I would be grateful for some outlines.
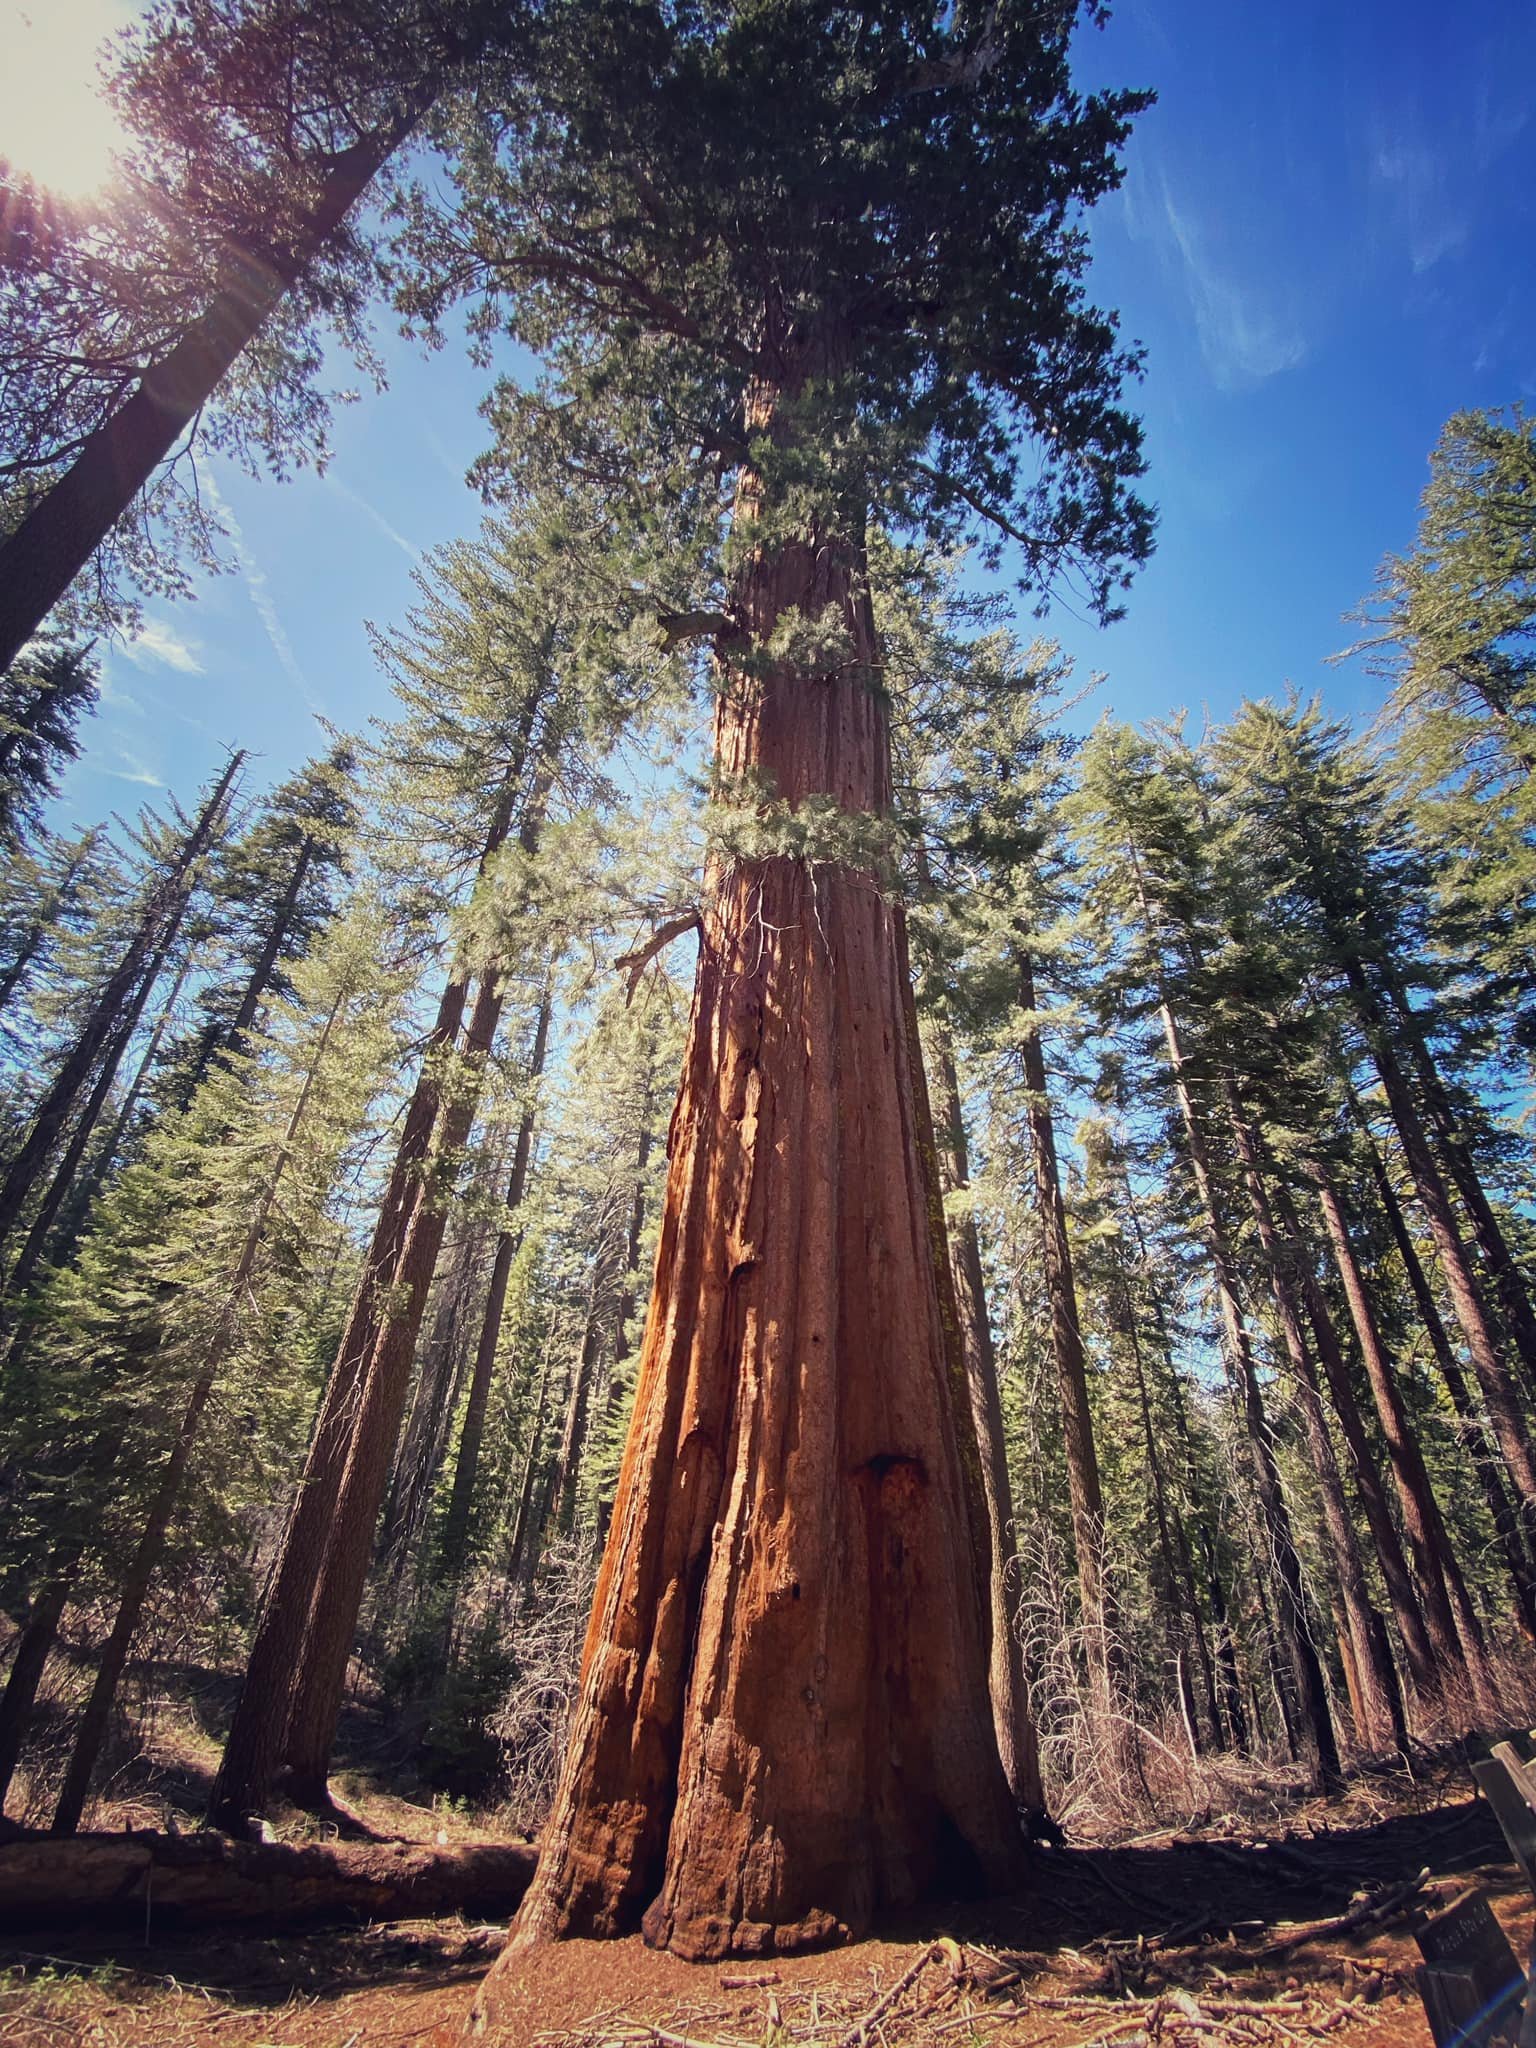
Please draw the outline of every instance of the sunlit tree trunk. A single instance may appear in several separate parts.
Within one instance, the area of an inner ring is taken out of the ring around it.
[[[930,1892],[1005,1881],[1016,1869],[1017,1827],[992,1725],[987,1678],[986,1529],[962,1362],[943,1329],[930,1183],[910,1057],[903,914],[878,875],[854,855],[713,857],[707,874],[700,961],[635,1412],[586,1645],[570,1749],[513,1947],[567,1932],[618,1933],[643,1918],[647,1940],[693,1958],[794,1948],[867,1926],[874,1912]],[[732,596],[746,648],[764,650],[779,626],[838,623],[841,648],[824,666],[768,657],[735,667],[728,642],[716,716],[716,765],[726,793],[767,783],[785,807],[827,795],[855,820],[889,813],[891,746],[858,529],[745,545]],[[747,410],[751,436],[784,432],[777,390],[754,388]],[[736,516],[744,543],[762,504],[756,474],[743,471]],[[494,1970],[479,2010],[494,2009]]]

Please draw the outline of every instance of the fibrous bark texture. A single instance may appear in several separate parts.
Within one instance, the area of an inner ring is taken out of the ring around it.
[[[975,1442],[942,1323],[919,1107],[908,1059],[902,912],[854,860],[719,853],[710,864],[696,989],[636,1405],[588,1637],[570,1751],[515,1945],[566,1933],[620,1934],[642,1919],[647,1940],[691,1958],[792,1949],[861,1930],[881,1906],[1009,1878],[1019,1836],[991,1725]],[[882,814],[889,806],[889,740],[857,550],[813,536],[755,559],[738,585],[738,615],[759,648],[785,613],[841,618],[852,655],[829,673],[770,663],[722,677],[715,752],[725,776],[766,776],[784,806],[827,794],[848,814]],[[494,2018],[495,1973],[479,2009]]]

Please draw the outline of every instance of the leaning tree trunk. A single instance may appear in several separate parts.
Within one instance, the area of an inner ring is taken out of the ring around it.
[[[1312,1160],[1307,1169],[1315,1185],[1333,1260],[1345,1295],[1398,1492],[1403,1520],[1424,1600],[1424,1611],[1446,1679],[1459,1667],[1465,1667],[1475,1708],[1486,1725],[1499,1714],[1497,1688],[1478,1617],[1470,1604],[1416,1434],[1405,1407],[1395,1371],[1387,1352],[1337,1192],[1321,1160]],[[1453,1687],[1446,1704],[1455,1704]]]
[[[1406,1729],[1394,1721],[1393,1705],[1397,1695],[1389,1660],[1381,1660],[1363,1561],[1323,1407],[1316,1367],[1305,1338],[1285,1256],[1260,1168],[1259,1145],[1233,1082],[1226,1085],[1231,1131],[1269,1275],[1272,1297],[1295,1380],[1297,1401],[1323,1508],[1348,1642],[1351,1701],[1356,1708],[1356,1735],[1363,1749],[1389,1754],[1405,1747]]]
[[[443,1103],[443,1064],[454,1053],[474,976],[462,952],[444,985],[403,1126],[386,1192],[314,1426],[304,1471],[287,1521],[210,1802],[209,1817],[218,1826],[242,1835],[268,1799],[282,1753],[318,1580],[324,1568],[334,1512],[351,1450],[363,1384],[423,1192],[423,1179]],[[504,774],[479,863],[481,877],[505,842],[538,706],[539,692],[531,691],[520,727],[517,749]]]
[[[56,1566],[33,1601],[28,1617],[18,1637],[4,1693],[0,1697],[0,1812],[3,1807],[22,1749],[41,1681],[69,1595],[68,1571]]]
[[[1032,1716],[1017,1620],[1021,1588],[1011,1573],[1013,1509],[997,1366],[987,1305],[979,1239],[974,1214],[967,1206],[951,1226],[949,1243],[955,1303],[980,1462],[989,1541],[990,1664],[989,1687],[1000,1757],[1014,1800],[1030,1814],[1044,1815],[1045,1801],[1037,1733]],[[968,1146],[948,1030],[934,1032],[935,1131],[940,1171],[949,1192],[969,1190]]]
[[[95,827],[87,831],[73,847],[64,873],[58,882],[48,890],[38,914],[29,928],[17,952],[0,976],[0,1013],[5,1010],[51,931],[67,910],[72,885],[87,861],[103,828]]]
[[[425,110],[430,94],[333,158],[323,173],[318,200],[283,247],[228,251],[223,284],[210,305],[162,360],[147,369],[132,396],[89,436],[69,469],[50,486],[0,547],[0,673],[8,668],[135,500],[299,276],[337,234],[346,216]]]
[[[1279,1597],[1279,1625],[1285,1663],[1294,1686],[1300,1736],[1310,1776],[1319,1787],[1338,1778],[1338,1750],[1321,1667],[1307,1615],[1301,1569],[1247,1327],[1238,1297],[1235,1268],[1199,1117],[1189,1085],[1181,1035],[1166,998],[1160,1004],[1160,1017],[1192,1174],[1203,1215],[1205,1245],[1212,1264],[1224,1332],[1226,1354],[1251,1451],[1255,1484],[1266,1549],[1273,1564]],[[1149,909],[1143,894],[1143,914]]]
[[[1536,1388],[1536,1315],[1526,1281],[1485,1191],[1470,1147],[1426,1037],[1423,1019],[1414,1011],[1396,973],[1388,975],[1389,998],[1407,1046],[1439,1153],[1461,1199],[1485,1268],[1492,1281],[1502,1323],[1521,1360],[1528,1389]]]
[[[1536,1643],[1536,1570],[1526,1532],[1505,1483],[1505,1469],[1478,1410],[1450,1340],[1391,1180],[1359,1103],[1351,1091],[1351,1107],[1365,1147],[1367,1165],[1388,1227],[1457,1419],[1458,1432],[1473,1463],[1514,1591],[1517,1617],[1526,1636]]]
[[[77,1036],[38,1107],[27,1136],[11,1162],[0,1192],[0,1245],[12,1233],[83,1088],[122,1021],[124,1008],[140,985],[146,966],[168,926],[179,922],[199,864],[220,826],[232,783],[245,757],[243,750],[234,753],[167,872],[157,880],[124,953],[90,1008]]]
[[[1411,1089],[1403,1072],[1379,998],[1358,962],[1346,961],[1346,977],[1384,1090],[1421,1209],[1428,1224],[1446,1284],[1493,1430],[1516,1491],[1526,1527],[1536,1526],[1536,1454],[1516,1386],[1499,1344]]]
[[[148,1000],[164,970],[181,925],[187,899],[183,896],[129,1006],[108,1044],[99,1069],[68,1142],[37,1205],[26,1238],[7,1279],[7,1288],[18,1297],[25,1292],[49,1249],[56,1221],[73,1188],[125,1056],[139,1027]],[[177,999],[187,970],[183,965],[167,1000],[166,1009]],[[133,1103],[137,1081],[116,1121],[119,1131]],[[115,1131],[104,1153],[100,1169],[104,1173],[117,1140]],[[161,1032],[157,1023],[144,1058],[152,1057]],[[68,1245],[53,1245],[55,1264],[68,1257]]]
[[[447,1104],[392,1280],[392,1298],[358,1388],[346,1463],[331,1514],[326,1547],[313,1585],[302,1650],[293,1673],[283,1750],[294,1800],[321,1809],[327,1805],[329,1765],[381,1507],[409,1390],[411,1365],[446,1226],[452,1177],[473,1124],[484,1070],[500,1019],[506,984],[489,968],[482,977],[463,1047],[464,1072]]]
[[[941,1317],[933,1215],[909,1056],[903,915],[848,834],[815,857],[716,852],[707,871],[700,960],[636,1407],[588,1634],[569,1752],[513,1948],[565,1933],[619,1934],[642,1919],[647,1940],[691,1959],[791,1949],[865,1927],[880,1908],[1013,1875],[1019,1836],[991,1722],[976,1444]],[[748,551],[732,594],[743,641],[724,645],[715,763],[727,793],[764,804],[763,826],[809,799],[832,799],[853,825],[889,814],[891,747],[860,537],[818,532]],[[778,627],[826,633],[832,617],[843,627],[837,659],[812,671],[763,653]],[[753,392],[752,433],[777,430],[772,394]],[[756,519],[761,492],[748,472],[738,496],[738,524]],[[477,2007],[494,2024],[497,1971]]]

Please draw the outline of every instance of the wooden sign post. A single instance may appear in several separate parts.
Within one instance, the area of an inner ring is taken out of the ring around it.
[[[1416,1936],[1424,1961],[1414,1972],[1437,2048],[1483,2048],[1497,2040],[1517,2042],[1527,1978],[1482,1893],[1474,1893],[1425,1923]]]

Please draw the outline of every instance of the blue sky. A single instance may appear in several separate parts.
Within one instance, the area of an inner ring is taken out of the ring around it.
[[[1364,596],[1382,553],[1410,541],[1429,448],[1450,411],[1532,398],[1535,309],[1536,122],[1527,115],[1536,64],[1536,8],[1473,0],[1457,8],[1367,0],[1250,9],[1215,0],[1120,0],[1108,28],[1081,36],[1080,82],[1153,86],[1160,96],[1131,141],[1126,184],[1094,217],[1095,294],[1149,350],[1139,394],[1160,521],[1158,553],[1132,592],[1127,620],[1103,633],[1059,609],[1045,627],[1105,683],[1087,708],[1141,720],[1182,706],[1220,718],[1244,694],[1319,687],[1341,712],[1368,712],[1377,695],[1369,677],[1323,664],[1351,635],[1341,616]],[[486,380],[452,349],[432,358],[390,343],[391,388],[340,413],[329,474],[279,486],[214,467],[238,533],[237,565],[188,604],[152,603],[145,642],[109,655],[106,698],[66,792],[67,815],[87,821],[168,784],[187,800],[230,742],[253,747],[261,780],[284,775],[316,744],[315,711],[349,726],[388,706],[363,625],[401,617],[420,553],[477,525],[480,507],[461,479],[485,435],[476,410]],[[129,0],[30,0],[35,20],[69,21],[79,47]]]

